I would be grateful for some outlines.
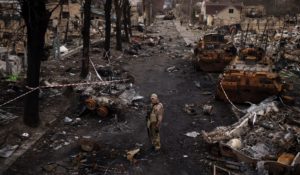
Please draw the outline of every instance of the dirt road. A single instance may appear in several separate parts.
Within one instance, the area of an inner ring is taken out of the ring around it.
[[[206,130],[211,130],[218,126],[231,124],[235,119],[228,105],[214,100],[215,83],[217,75],[196,72],[188,59],[192,48],[186,47],[183,39],[175,28],[173,21],[165,21],[157,20],[150,30],[156,32],[148,35],[158,35],[162,37],[161,43],[155,47],[143,46],[138,57],[126,56],[122,62],[123,68],[131,73],[135,79],[134,88],[147,99],[151,93],[157,93],[165,107],[165,115],[161,130],[162,149],[160,153],[153,153],[150,148],[145,125],[145,111],[141,109],[127,109],[124,119],[118,121],[113,119],[101,122],[95,117],[88,117],[82,118],[82,124],[77,126],[65,125],[62,120],[68,114],[61,114],[61,119],[36,145],[20,158],[5,174],[84,174],[132,174],[155,175],[189,175],[212,174],[211,167],[204,161],[208,151],[200,137],[192,138],[184,135],[188,132]],[[98,147],[93,153],[81,153],[76,139],[81,136],[89,136],[97,143]],[[134,164],[130,164],[124,156],[126,151],[137,147],[141,149]],[[204,104],[209,104],[213,106],[213,116],[204,115],[201,109]],[[183,109],[186,104],[193,104],[196,111],[196,115],[188,115]],[[84,166],[94,160],[99,168]],[[67,143],[62,148],[54,149],[59,141]],[[73,161],[80,156],[80,164]],[[54,166],[53,170],[49,169],[49,164]]]

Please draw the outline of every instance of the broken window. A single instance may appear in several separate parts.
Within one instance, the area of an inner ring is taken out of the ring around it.
[[[10,39],[12,36],[12,34],[8,32],[3,32],[3,39]]]
[[[229,9],[229,13],[232,13],[230,14],[234,13],[234,9]]]
[[[69,18],[70,14],[69,12],[62,12],[62,18]]]
[[[68,0],[61,0],[61,3],[65,5],[69,4],[68,3]]]

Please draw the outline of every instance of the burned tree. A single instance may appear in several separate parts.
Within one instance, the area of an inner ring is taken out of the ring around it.
[[[127,18],[128,29],[129,35],[132,36],[132,32],[131,21],[131,6],[130,2],[128,2],[127,11],[126,20]],[[130,0],[126,0],[128,1]]]
[[[121,24],[122,12],[122,8],[123,0],[114,0],[115,11],[116,15],[116,49],[120,51],[122,50],[122,43],[121,28]]]
[[[124,29],[126,40],[128,43],[132,34],[131,33],[131,26],[130,11],[131,9],[129,8],[131,8],[129,0],[124,0],[123,9],[123,23]]]
[[[44,55],[45,35],[50,17],[51,13],[46,8],[46,1],[42,0],[20,0],[21,10],[21,14],[25,22],[27,30],[27,53],[28,61],[27,78],[26,82],[27,86],[31,88],[35,88],[39,86],[40,70],[41,60]],[[39,91],[37,90],[27,95],[25,99],[24,118],[24,123],[29,126],[33,127],[37,127],[39,123]]]
[[[68,12],[67,19],[67,24],[66,25],[64,38],[64,42],[65,44],[68,40],[69,27],[70,23],[70,12],[69,12]],[[68,6],[68,11],[71,9],[70,8],[69,1],[66,2]]]
[[[104,57],[105,59],[109,59],[110,53],[110,44],[111,28],[111,14],[112,4],[112,0],[106,0],[105,5],[105,41],[104,50],[105,48]]]
[[[91,0],[85,0],[84,5],[84,25],[82,30],[83,46],[83,57],[82,62],[81,77],[84,78],[88,75],[89,69],[89,56],[90,38],[90,34],[91,16]]]

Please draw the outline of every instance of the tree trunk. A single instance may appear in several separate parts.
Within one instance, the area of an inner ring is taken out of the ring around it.
[[[112,4],[112,0],[106,0],[105,7],[105,42],[104,46],[105,52],[103,56],[104,56],[104,58],[108,60],[110,56],[110,44],[111,28],[111,14]]]
[[[116,50],[117,50],[121,51],[122,49],[122,42],[121,29],[121,25],[122,11],[122,7],[121,9],[122,4],[121,0],[114,0],[115,9],[116,15]]]
[[[69,26],[70,20],[70,9],[69,2],[67,2],[69,15],[68,14],[67,20],[66,29],[65,30],[64,41],[65,45],[68,39]]]
[[[25,22],[27,29],[27,50],[28,58],[27,81],[27,86],[34,88],[39,86],[40,70],[41,60],[44,55],[45,35],[47,28],[50,16],[50,12],[46,10],[46,6],[45,1],[29,0],[24,0],[21,4],[21,10],[22,10],[21,14]],[[31,127],[37,127],[39,124],[39,91],[37,90],[27,95],[25,99],[24,118],[24,123]]]
[[[84,25],[82,30],[83,44],[83,57],[82,62],[81,77],[84,78],[88,75],[89,71],[89,54],[90,38],[90,34],[91,16],[91,0],[85,0],[84,7]]]
[[[66,43],[68,40],[69,26],[70,18],[68,17],[66,28],[65,33],[64,39],[64,43]]]
[[[132,35],[131,20],[131,6],[129,2],[127,12],[127,18],[128,22],[127,20],[129,32],[130,38]]]
[[[129,42],[129,36],[128,25],[128,21],[127,10],[129,5],[129,1],[128,0],[124,0],[123,9],[122,7],[123,15],[123,23],[125,35],[125,38],[126,42]]]

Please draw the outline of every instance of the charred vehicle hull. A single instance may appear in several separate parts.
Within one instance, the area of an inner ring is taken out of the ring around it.
[[[282,84],[277,74],[271,73],[262,72],[258,73],[243,71],[238,72],[228,72],[223,74],[220,80],[218,85],[216,97],[225,101],[229,100],[236,103],[240,103],[249,102],[256,103],[261,101],[273,95],[277,95],[281,93],[283,88]]]
[[[194,49],[194,57],[193,59],[195,67],[197,70],[201,70],[207,72],[222,72],[227,65],[233,60],[236,55],[236,48],[231,44],[227,44],[227,41],[225,40],[223,35],[215,34],[210,34],[205,36],[204,37],[201,41],[200,39],[198,46]]]
[[[224,50],[218,50],[220,49],[216,50],[210,50],[202,51],[196,55],[196,59],[195,57],[194,62],[195,67],[197,70],[201,70],[207,72],[222,72],[227,65],[232,61],[235,56],[229,53],[224,52]]]
[[[217,99],[221,99],[225,101],[229,100],[236,103],[240,103],[249,102],[256,103],[261,101],[270,96],[274,95],[278,95],[283,92],[284,86],[279,76],[279,74],[273,71],[273,65],[270,59],[265,56],[262,49],[252,49],[242,50],[240,55],[235,58],[225,70],[225,71],[220,77],[216,94]]]

